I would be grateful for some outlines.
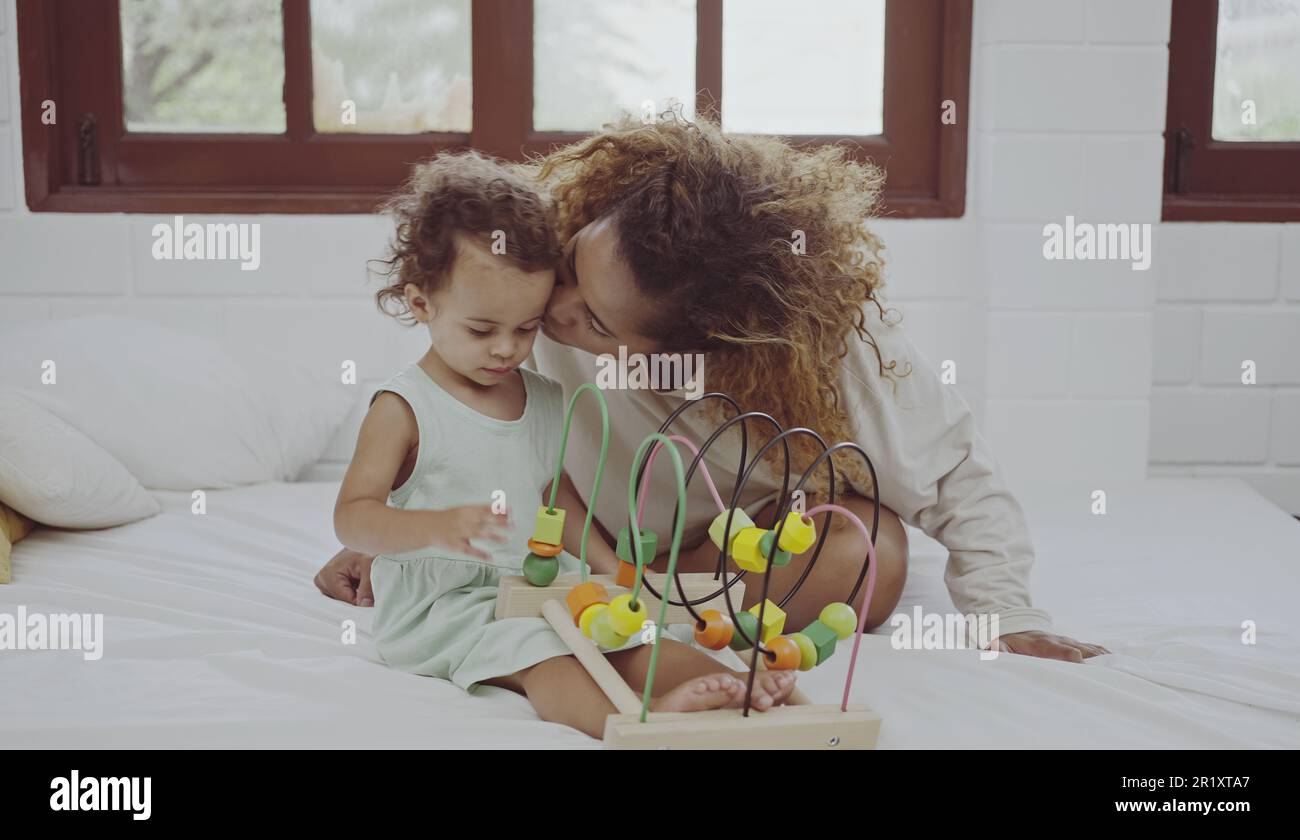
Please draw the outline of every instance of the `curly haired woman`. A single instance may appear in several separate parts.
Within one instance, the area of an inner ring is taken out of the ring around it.
[[[568,393],[596,377],[599,354],[704,353],[705,387],[731,395],[744,409],[764,411],[783,425],[813,428],[828,442],[854,440],[873,459],[879,487],[853,458],[836,456],[837,500],[870,524],[876,497],[881,501],[877,580],[866,624],[872,628],[886,621],[899,601],[907,571],[906,521],[945,545],[950,553],[945,580],[958,611],[999,616],[999,650],[1074,661],[1109,651],[1053,633],[1049,615],[1031,605],[1028,581],[1034,553],[1022,510],[1003,479],[966,403],[929,365],[881,307],[881,242],[864,227],[877,205],[884,173],[870,164],[851,161],[840,146],[797,149],[776,138],[723,134],[716,125],[667,115],[648,126],[628,118],[526,167],[554,199],[564,255],[533,358],[540,373],[560,382]],[[788,626],[805,626],[829,602],[843,600],[856,582],[868,551],[863,536],[837,518],[811,574],[786,607]],[[639,443],[688,398],[682,391],[606,390],[612,426],[606,474],[627,477]],[[597,500],[588,499],[599,447],[572,445],[565,466],[574,486],[565,489],[592,505],[605,540],[627,522],[626,485],[607,480]],[[706,533],[716,509],[702,480],[691,484],[680,569],[713,572],[718,553]],[[315,582],[329,596],[361,605],[372,604],[369,557],[344,550],[323,566]],[[780,446],[774,446],[749,482],[741,504],[758,526],[772,526],[779,488]],[[672,430],[702,444],[725,417],[719,400],[684,411]],[[740,434],[734,427],[706,452],[705,465],[718,481],[735,476]],[[571,440],[597,441],[602,427],[594,401],[579,401]],[[783,598],[806,567],[811,551],[770,572],[773,600]],[[801,473],[821,451],[808,438],[791,438],[792,474]],[[643,525],[661,535],[670,533],[673,504],[648,504]],[[672,497],[671,472],[660,465],[650,478],[651,500]],[[751,423],[750,454],[771,437],[772,429]],[[756,602],[759,587],[750,586],[743,606]]]

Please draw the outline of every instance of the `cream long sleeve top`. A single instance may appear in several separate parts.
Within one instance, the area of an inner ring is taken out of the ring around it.
[[[875,306],[868,303],[866,325],[887,365],[896,359],[898,371],[896,393],[881,372],[871,345],[853,335],[842,369],[841,391],[854,429],[854,441],[865,450],[876,468],[881,503],[949,549],[945,578],[954,606],[963,614],[998,614],[999,634],[1052,629],[1050,615],[1032,606],[1028,586],[1034,551],[1023,510],[1003,480],[996,461],[967,404],[954,385],[943,384],[935,367],[919,352],[901,328],[883,323]],[[627,524],[628,477],[637,448],[687,397],[684,391],[604,390],[610,413],[611,436],[604,480],[594,510],[599,521],[612,535]],[[601,424],[597,402],[584,395],[575,411],[565,466],[587,505],[598,458]],[[583,382],[596,382],[597,357],[542,337],[535,344],[533,363],[540,372],[563,384],[566,402]],[[660,551],[667,550],[676,503],[671,462],[662,455],[655,460],[644,524],[658,534]],[[710,448],[704,460],[726,503],[731,498],[739,456],[739,430],[734,427]],[[703,540],[718,509],[698,473],[689,486],[683,547]],[[740,504],[752,514],[780,491],[780,477],[764,466],[754,471]],[[698,446],[717,428],[700,406],[686,410],[669,433],[685,435]],[[703,390],[710,390],[706,358]],[[751,435],[749,457],[758,450]],[[764,410],[764,406],[742,406],[747,410]],[[853,488],[862,495],[870,488]]]

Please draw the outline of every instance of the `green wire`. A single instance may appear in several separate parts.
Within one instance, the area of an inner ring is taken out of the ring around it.
[[[567,446],[571,422],[578,398],[583,392],[588,390],[595,395],[600,407],[602,419],[602,442],[591,494],[588,501],[580,548],[580,569],[581,581],[586,582],[588,578],[588,568],[586,558],[587,543],[603,473],[609,444],[609,418],[607,404],[603,395],[595,385],[589,382],[576,389],[569,402],[563,426],[561,444],[548,504],[548,513],[553,514],[555,510],[555,504],[563,470],[564,457]]]
[[[644,693],[640,721],[646,722],[657,663],[660,637],[665,626],[669,597],[669,588],[674,577],[686,515],[686,494],[683,463],[675,443],[663,434],[655,433],[645,439],[638,450],[632,465],[629,479],[628,500],[630,521],[636,524],[636,478],[649,445],[660,440],[671,456],[675,472],[677,491],[677,513],[660,607],[659,621],[656,627]],[[631,595],[631,605],[637,605],[645,567],[638,523],[637,534],[631,539],[637,568],[634,585]]]

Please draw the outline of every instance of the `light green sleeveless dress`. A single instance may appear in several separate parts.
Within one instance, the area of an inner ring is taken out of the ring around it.
[[[511,674],[552,657],[570,655],[569,648],[542,618],[493,619],[501,576],[520,574],[543,491],[553,478],[563,421],[564,401],[561,385],[525,368],[518,369],[526,388],[526,407],[520,419],[507,421],[484,416],[446,392],[414,363],[379,387],[372,399],[384,390],[398,394],[412,407],[420,431],[417,461],[410,479],[390,494],[389,505],[404,509],[436,509],[492,503],[494,492],[503,491],[515,524],[506,544],[477,544],[493,556],[490,563],[440,548],[377,556],[370,571],[375,599],[372,633],[379,657],[396,669],[450,680],[469,692],[485,679]],[[566,550],[559,557],[561,574],[579,571],[579,560]],[[623,650],[643,643],[638,635],[633,635]],[[572,440],[569,448],[599,443]],[[680,638],[689,625],[669,629]]]

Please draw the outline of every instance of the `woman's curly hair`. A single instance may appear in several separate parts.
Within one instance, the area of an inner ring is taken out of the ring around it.
[[[745,409],[768,412],[786,428],[806,425],[831,443],[854,438],[839,387],[841,368],[851,337],[871,344],[884,378],[895,372],[896,361],[886,364],[865,325],[865,305],[870,302],[885,316],[877,295],[883,287],[881,243],[864,225],[877,206],[885,175],[874,165],[851,160],[845,147],[831,144],[800,150],[774,137],[724,134],[713,121],[688,121],[672,111],[648,125],[628,115],[591,137],[552,152],[533,164],[556,203],[560,236],[564,241],[598,218],[610,216],[616,225],[622,254],[642,291],[658,302],[639,332],[658,339],[673,352],[708,352],[707,388],[728,393]],[[793,469],[805,470],[822,450],[807,435],[790,439]],[[875,493],[860,459],[838,452],[834,462],[865,492]],[[770,427],[756,422],[749,427],[764,442],[773,435]],[[825,491],[824,470],[808,484],[810,494]],[[780,445],[768,450],[773,467],[780,466]]]
[[[394,218],[397,228],[386,260],[373,260],[385,267],[375,272],[387,279],[387,285],[376,293],[378,308],[401,321],[412,322],[405,296],[405,285],[411,282],[427,293],[445,285],[456,256],[457,234],[488,244],[495,232],[504,234],[504,258],[525,271],[539,271],[555,267],[562,255],[550,204],[538,191],[537,182],[517,168],[470,151],[442,153],[415,166],[406,183],[380,208]]]

